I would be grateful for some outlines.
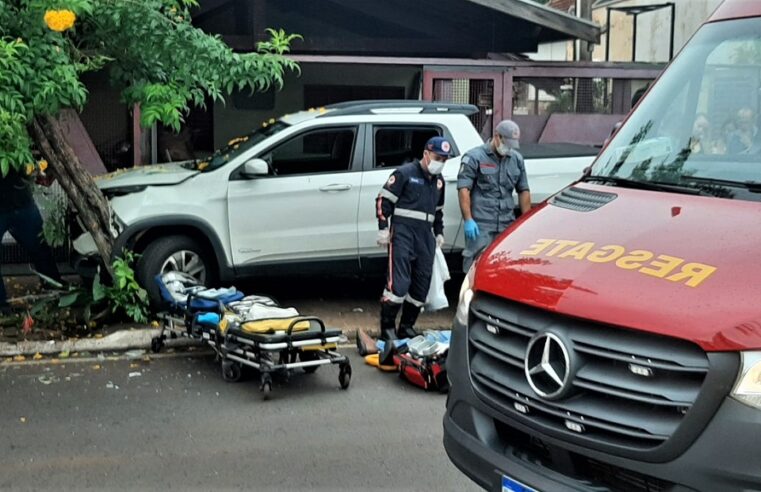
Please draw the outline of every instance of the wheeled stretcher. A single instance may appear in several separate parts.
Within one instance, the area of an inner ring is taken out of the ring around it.
[[[263,296],[246,296],[234,289],[206,289],[189,276],[173,273],[155,277],[168,311],[162,316],[162,333],[152,341],[153,351],[159,351],[167,337],[181,336],[203,340],[214,350],[221,365],[223,378],[227,381],[237,381],[241,379],[244,367],[254,368],[260,375],[260,389],[267,399],[272,389],[272,379],[276,374],[288,378],[296,368],[312,374],[322,365],[339,365],[339,385],[345,390],[350,384],[352,371],[349,359],[337,352],[337,345],[343,337],[341,330],[329,330],[319,318],[301,316],[294,308],[282,308],[274,299]]]

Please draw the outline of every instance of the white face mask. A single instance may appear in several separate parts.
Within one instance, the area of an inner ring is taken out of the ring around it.
[[[502,156],[506,156],[510,153],[511,147],[505,143],[501,143],[497,148],[497,152]]]
[[[436,175],[441,174],[442,171],[445,163],[444,161],[437,161],[430,159],[428,165],[428,170],[431,174]]]

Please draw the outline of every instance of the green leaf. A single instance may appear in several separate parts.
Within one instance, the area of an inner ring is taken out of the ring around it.
[[[80,292],[74,292],[61,297],[57,305],[62,308],[73,306],[76,303],[80,296]]]
[[[92,289],[92,293],[93,301],[97,303],[101,301],[106,297],[108,293],[107,289],[103,286],[101,282],[100,275],[96,275],[94,281]]]

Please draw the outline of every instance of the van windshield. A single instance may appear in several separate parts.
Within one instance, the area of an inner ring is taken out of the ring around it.
[[[692,188],[703,194],[732,199],[761,201],[761,51],[761,18],[712,23],[703,27],[671,65],[596,161],[590,179],[598,175],[603,183],[639,183],[664,186],[662,190]]]

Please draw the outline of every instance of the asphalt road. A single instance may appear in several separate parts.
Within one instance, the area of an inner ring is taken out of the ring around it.
[[[477,490],[447,459],[442,444],[441,420],[446,397],[414,388],[394,375],[381,373],[363,364],[359,357],[353,357],[354,376],[349,391],[339,390],[336,367],[322,367],[315,375],[297,375],[287,385],[276,381],[271,401],[262,401],[256,377],[239,383],[224,383],[210,355],[172,354],[154,359],[68,361],[64,364],[0,364],[0,489],[47,490],[160,490],[422,490],[463,491]]]

